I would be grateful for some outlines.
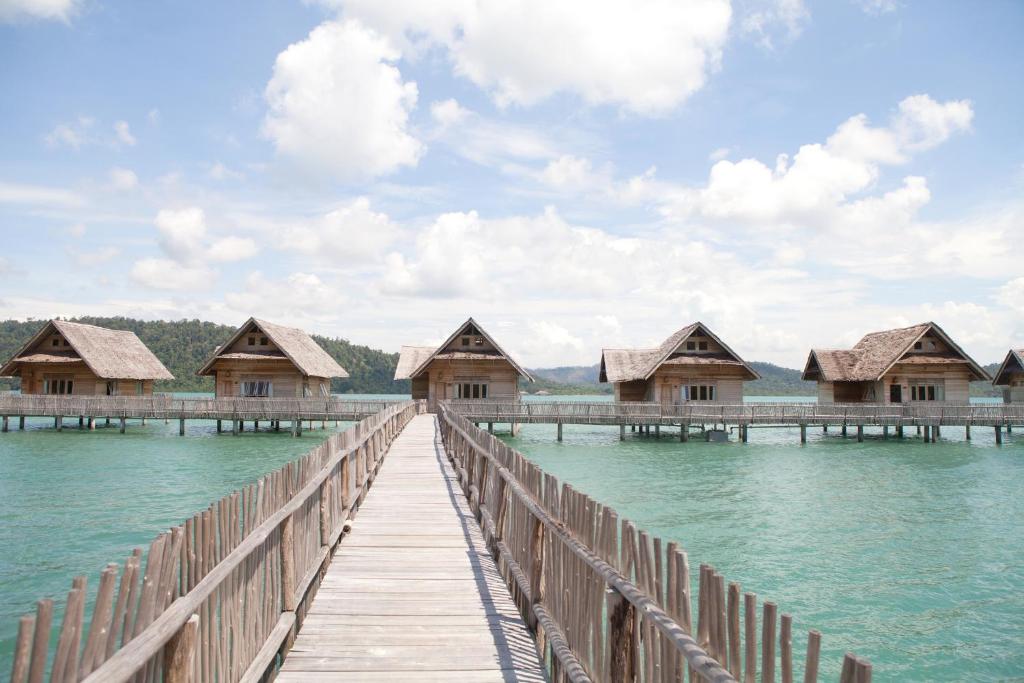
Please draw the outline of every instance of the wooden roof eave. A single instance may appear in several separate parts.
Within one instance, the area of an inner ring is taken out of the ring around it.
[[[288,351],[279,344],[268,331],[264,329],[254,317],[250,317],[246,322],[241,325],[229,339],[216,350],[211,358],[195,373],[200,376],[206,376],[211,375],[213,366],[217,361],[222,359],[221,356],[237,342],[247,331],[250,325],[255,326],[261,333],[271,339],[297,371],[304,377],[310,376],[305,372],[288,352]]]
[[[443,349],[453,342],[468,325],[473,325],[476,329],[499,353],[506,361],[510,363],[517,372],[531,382],[535,381],[533,377],[510,356],[471,316],[463,324],[459,325],[453,333],[410,373],[410,378],[414,378],[421,374]]]
[[[78,354],[79,358],[94,375],[105,380],[88,361],[75,346],[73,342],[58,327],[55,320],[50,320],[5,363],[0,369],[0,377],[15,377],[19,375],[8,374],[17,369],[18,357],[31,348],[45,337],[51,328],[62,336],[68,343],[71,348]]]
[[[973,371],[978,381],[993,380],[980,365],[964,352],[962,348],[940,327],[936,323],[929,321],[922,332],[911,340],[896,356],[894,360],[890,363],[872,381],[880,381],[913,347],[920,340],[930,331],[935,333],[968,363],[969,368]]]
[[[680,339],[677,345],[666,353],[649,367],[643,379],[648,381],[654,374],[668,359],[676,350],[680,345],[692,336],[696,330],[701,329],[727,352],[731,356],[737,361],[741,363],[746,370],[750,373],[752,380],[760,379],[760,375],[743,359],[736,354],[727,344],[716,335],[701,321],[697,321],[689,326],[692,328],[689,334]]]
[[[1006,356],[994,374],[992,381],[993,386],[1001,386],[1006,385],[1010,382],[1008,378],[1003,382],[1002,377],[1007,371],[1007,367],[1011,360],[1015,361],[1020,368],[1024,371],[1024,357],[1018,350],[1010,349]]]

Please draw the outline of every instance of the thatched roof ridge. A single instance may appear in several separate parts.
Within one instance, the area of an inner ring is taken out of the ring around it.
[[[750,373],[750,379],[758,379],[760,375],[704,324],[698,321],[679,329],[654,349],[603,349],[599,381],[611,383],[649,379],[662,366],[670,361],[674,364],[711,365],[740,365]],[[679,346],[698,331],[702,331],[724,349],[725,354],[688,354],[679,352]],[[700,360],[687,360],[691,358]]]
[[[1024,372],[1024,348],[1019,349],[1011,349],[997,370],[994,374],[993,385],[1008,385],[1010,380],[1010,374],[1018,372]]]
[[[289,327],[250,317],[244,324],[239,327],[229,340],[219,347],[197,374],[202,375],[212,374],[212,366],[218,359],[236,357],[227,351],[251,328],[255,327],[269,338],[305,377],[348,378],[348,373],[329,354],[314,341],[310,335],[301,329]]]
[[[58,320],[52,320],[45,324],[0,370],[0,376],[10,376],[17,368],[17,364],[23,362],[34,362],[31,357],[23,355],[45,337],[56,331],[67,340],[70,347],[94,374],[102,379],[155,380],[167,380],[175,378],[153,353],[141,341],[132,331],[116,330],[80,323]],[[51,358],[41,359],[37,362],[69,362],[57,359],[65,354],[43,353]]]
[[[407,346],[402,347],[394,379],[410,379],[422,373],[431,361],[442,357],[442,350],[447,348],[468,327],[473,327],[497,351],[497,355],[493,354],[475,354],[468,360],[491,360],[497,358],[502,358],[512,365],[515,370],[529,381],[533,383],[534,379],[527,370],[518,364],[474,319],[470,317],[462,324],[441,344],[437,347]]]
[[[823,349],[811,349],[802,379],[809,379],[813,374],[815,365],[820,371],[820,381],[877,381],[899,362],[926,363],[947,363],[954,358],[962,360],[979,379],[990,379],[985,370],[972,359],[934,322],[927,322],[906,327],[868,333],[849,350]],[[937,354],[933,356],[921,356],[930,360],[909,360],[902,358],[913,349],[914,344],[929,332],[939,337],[954,351],[950,354]]]
[[[400,352],[399,358],[394,377],[395,380],[411,379],[413,371],[417,368],[436,351],[436,347],[412,346],[402,346]]]

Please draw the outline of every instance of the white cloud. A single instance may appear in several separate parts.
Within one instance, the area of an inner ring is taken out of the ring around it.
[[[752,36],[766,49],[774,49],[776,40],[791,41],[796,39],[802,32],[806,24],[810,19],[810,14],[804,5],[803,0],[761,0],[752,4],[753,8],[741,19],[741,29],[743,33]]]
[[[52,148],[67,147],[77,150],[87,143],[93,141],[91,130],[95,122],[91,117],[79,117],[76,121],[57,124],[44,138],[47,145]]]
[[[269,109],[263,125],[263,133],[272,140],[279,154],[314,172],[326,172],[343,179],[370,177],[392,172],[404,166],[415,166],[424,148],[408,131],[408,114],[415,107],[418,93],[415,82],[404,82],[394,62],[401,56],[384,37],[354,20],[325,22],[312,31],[307,38],[290,46],[278,55],[265,95]]]
[[[453,97],[445,100],[432,103],[430,108],[432,117],[442,128],[461,123],[472,113],[463,107]]]
[[[0,181],[0,204],[18,204],[44,206],[78,207],[83,205],[87,202],[84,197],[76,192],[63,188],[45,186],[11,183]]]
[[[112,246],[105,246],[93,250],[79,251],[72,251],[74,261],[80,266],[87,267],[91,267],[103,264],[111,260],[120,254],[120,249]]]
[[[873,15],[878,15],[895,11],[899,6],[898,0],[856,0],[857,4],[867,13]]]
[[[596,171],[589,159],[576,157],[571,155],[564,155],[548,163],[540,175],[540,181],[547,186],[558,189],[584,190],[610,185],[610,170]]]
[[[225,299],[227,305],[244,314],[270,317],[277,320],[290,316],[295,320],[282,320],[286,323],[300,324],[304,320],[329,319],[346,303],[347,299],[342,291],[325,283],[318,275],[304,272],[295,272],[282,279],[267,278],[260,270],[250,274],[246,279],[244,292],[227,292]]]
[[[710,161],[719,161],[727,158],[731,152],[731,148],[727,147],[721,147],[717,148],[710,153],[708,157]]]
[[[158,108],[151,108],[147,114],[147,120],[149,124],[155,126],[159,124],[161,117],[160,112]]]
[[[120,120],[114,123],[113,126],[117,142],[128,146],[132,146],[136,145],[137,141],[133,134],[131,133],[129,124],[126,121]]]
[[[449,146],[459,156],[481,165],[522,172],[518,165],[523,160],[552,159],[558,156],[558,144],[548,136],[529,127],[486,118],[461,106],[454,99],[433,104],[431,108],[432,117],[438,125],[433,132],[433,141]]]
[[[30,19],[55,20],[68,23],[80,7],[80,0],[0,0],[0,22],[11,22]]]
[[[998,302],[1014,310],[1019,314],[1024,314],[1024,277],[1017,277],[1003,284],[997,291],[996,298]]]
[[[245,175],[228,167],[219,161],[210,166],[207,172],[208,177],[216,181],[237,180],[244,179]]]
[[[133,280],[140,284],[153,289],[182,291],[191,290],[207,289],[216,277],[216,272],[201,264],[187,265],[172,259],[152,258],[146,258],[135,261],[130,274]]]
[[[109,175],[109,184],[110,188],[116,191],[125,191],[133,189],[138,185],[138,178],[134,171],[128,169],[115,167],[110,170]]]
[[[160,211],[154,221],[161,236],[160,245],[164,251],[178,261],[187,261],[195,259],[202,255],[203,247],[203,241],[206,235],[206,224],[204,211],[196,206],[182,209],[165,209]]]
[[[81,238],[86,234],[87,230],[87,226],[83,223],[77,223],[72,225],[68,229],[68,234],[75,238]]]
[[[373,211],[367,198],[361,197],[308,222],[289,225],[283,229],[283,244],[285,248],[341,265],[376,258],[389,248],[400,232],[386,214]]]
[[[223,262],[229,262],[245,260],[251,258],[257,254],[259,250],[253,239],[230,236],[215,241],[206,248],[205,255],[210,261]]]
[[[448,51],[455,73],[490,91],[498,105],[530,105],[558,92],[571,92],[592,104],[613,104],[638,114],[665,114],[703,86],[709,73],[718,65],[732,15],[728,0],[697,0],[685,3],[669,0],[639,0],[627,4],[613,0],[566,0],[557,3],[529,0],[511,4],[497,0],[447,0],[423,4],[414,0],[349,0],[327,3],[343,7],[345,16],[355,17],[389,36],[414,57],[430,44],[440,44]]]

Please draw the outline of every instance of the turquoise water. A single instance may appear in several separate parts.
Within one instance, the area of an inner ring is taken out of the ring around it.
[[[116,419],[110,428],[78,431],[77,420],[66,420],[63,432],[55,432],[52,419],[30,419],[24,432],[17,431],[17,419],[12,421],[13,431],[0,435],[0,679],[6,680],[10,670],[18,617],[35,609],[35,600],[49,596],[62,605],[74,575],[87,575],[91,595],[96,589],[100,570],[109,562],[123,562],[134,547],[146,547],[157,533],[179,523],[210,503],[309,451],[335,430],[331,422],[328,430],[304,430],[302,438],[292,438],[286,423],[280,433],[217,434],[214,421],[189,421],[185,438],[178,436],[178,423],[152,420],[144,427],[132,420],[125,435],[119,433]]]
[[[618,427],[564,426],[564,442],[556,442],[554,425],[525,425],[517,438],[504,437],[546,470],[619,511],[656,535],[681,541],[688,552],[694,576],[698,563],[710,562],[729,579],[794,615],[794,651],[803,654],[808,628],[823,631],[822,680],[837,680],[843,652],[853,651],[873,661],[875,681],[1024,681],[1024,437],[1018,431],[996,448],[992,429],[973,429],[973,442],[964,442],[964,429],[943,428],[941,442],[927,445],[916,438],[883,441],[879,430],[868,429],[865,443],[812,429],[807,446],[800,446],[798,429],[750,429],[750,443],[679,443],[675,429],[658,439],[627,433],[627,441],[619,442]]]

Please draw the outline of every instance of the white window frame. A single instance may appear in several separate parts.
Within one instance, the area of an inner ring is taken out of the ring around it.
[[[717,383],[688,382],[683,384],[680,391],[683,403],[691,402],[708,403],[717,401]],[[704,398],[700,397],[703,392]],[[697,397],[690,397],[695,395]]]
[[[456,398],[461,399],[480,400],[488,398],[489,393],[489,382],[482,382],[478,381],[460,381],[456,383]]]
[[[928,403],[941,402],[945,401],[944,380],[926,379],[912,379],[908,381],[910,389],[910,394],[909,398],[910,402],[919,403]]]
[[[273,396],[273,384],[272,380],[266,379],[243,379],[239,384],[240,396],[246,398],[269,398]]]

